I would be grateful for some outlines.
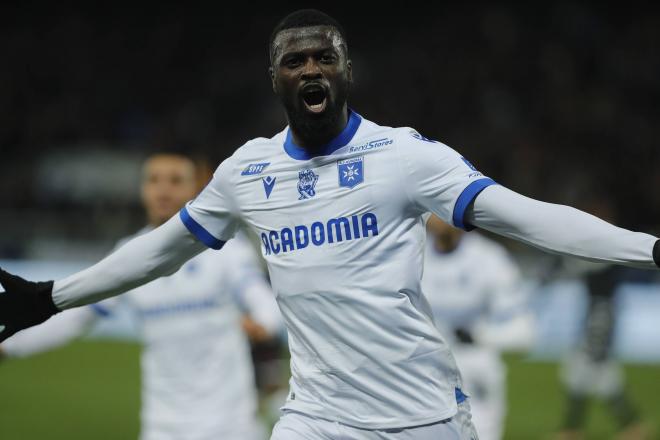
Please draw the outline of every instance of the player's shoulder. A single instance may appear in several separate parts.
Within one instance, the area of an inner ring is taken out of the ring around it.
[[[428,138],[420,133],[419,131],[412,127],[406,126],[399,126],[395,127],[380,127],[386,129],[387,129],[392,137],[399,142],[406,142],[414,144],[419,144],[421,141],[421,145],[430,144],[434,144],[445,145],[438,141]]]
[[[413,128],[405,126],[394,126],[382,125],[362,117],[360,126],[353,140],[348,148],[348,152],[377,151],[410,151],[409,146],[433,144],[445,145],[439,142],[431,140],[421,135],[418,131]]]
[[[411,157],[417,157],[423,159],[430,154],[436,157],[444,155],[448,155],[453,156],[458,154],[453,149],[441,141],[430,138],[424,135],[419,131],[414,128],[406,126],[390,128],[390,135],[400,155]]]
[[[237,173],[244,176],[255,175],[261,174],[269,165],[280,160],[283,152],[283,145],[286,134],[286,129],[271,137],[259,137],[251,139],[246,142],[233,153],[229,158],[224,161],[222,165],[231,169],[233,174]]]
[[[258,137],[249,140],[236,150],[233,156],[239,159],[261,157],[280,153],[286,137],[286,128],[271,137]]]

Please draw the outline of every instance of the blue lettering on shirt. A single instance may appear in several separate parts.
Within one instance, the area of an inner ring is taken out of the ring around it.
[[[269,231],[260,233],[264,249],[264,255],[274,255],[304,249],[310,245],[319,246],[364,238],[379,236],[378,221],[376,215],[369,212],[361,215],[354,215],[349,218],[345,217],[332,218],[325,222],[316,221],[309,225],[297,225],[292,228],[286,227],[278,231]]]

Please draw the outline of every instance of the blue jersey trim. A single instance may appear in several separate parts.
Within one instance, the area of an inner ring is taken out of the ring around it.
[[[468,231],[474,229],[474,227],[470,225],[466,225],[464,221],[465,213],[471,202],[475,199],[477,195],[487,187],[496,184],[496,182],[489,178],[483,178],[469,184],[463,191],[458,198],[455,205],[452,218],[455,226]]]
[[[457,404],[460,404],[464,402],[468,399],[468,395],[464,394],[460,388],[456,387],[455,390],[455,395]]]
[[[186,227],[194,236],[208,247],[214,249],[219,250],[224,246],[225,242],[216,238],[211,234],[202,226],[193,219],[188,212],[185,206],[179,211],[180,218]]]
[[[108,317],[112,314],[110,310],[99,304],[91,304],[90,306],[94,312],[98,315],[102,317]]]
[[[351,141],[358,129],[362,121],[362,117],[351,109],[349,109],[348,123],[342,132],[335,138],[327,144],[318,150],[318,153],[311,153],[294,143],[290,128],[287,131],[286,139],[284,143],[284,149],[289,156],[298,160],[308,160],[315,157],[329,155],[340,148],[344,147]]]

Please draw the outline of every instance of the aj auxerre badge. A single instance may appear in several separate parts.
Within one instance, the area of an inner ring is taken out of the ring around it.
[[[338,169],[339,185],[342,187],[352,188],[364,181],[364,157],[357,157],[338,161],[337,164]]]

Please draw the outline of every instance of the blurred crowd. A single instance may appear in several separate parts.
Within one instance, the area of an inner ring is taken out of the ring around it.
[[[567,3],[521,6],[447,4],[436,8],[378,9],[370,15],[338,3],[327,8],[346,28],[356,76],[351,105],[366,117],[382,124],[410,126],[459,150],[486,174],[515,190],[537,198],[594,210],[629,228],[660,233],[660,107],[660,10],[649,6],[625,9]],[[143,222],[136,186],[139,160],[156,149],[184,149],[197,152],[216,164],[251,137],[275,135],[286,123],[269,85],[267,49],[268,35],[278,19],[295,6],[252,11],[212,11],[180,5],[145,11],[110,9],[68,10],[59,6],[36,13],[28,6],[6,8],[0,17],[0,52],[4,57],[0,76],[0,222],[0,257],[51,256],[64,247],[79,244],[79,253],[94,258],[117,237],[132,232]]]

